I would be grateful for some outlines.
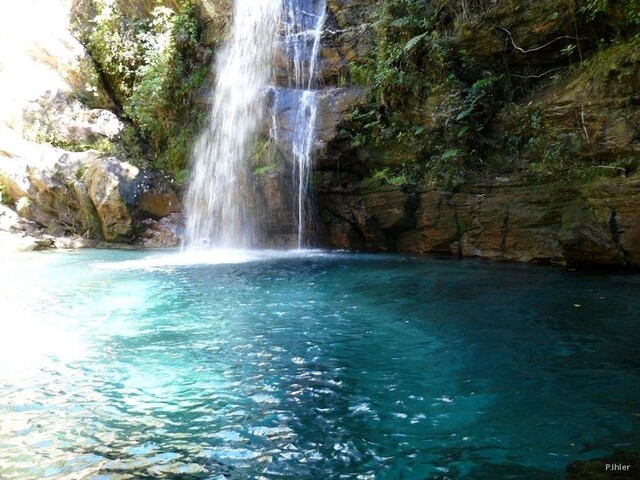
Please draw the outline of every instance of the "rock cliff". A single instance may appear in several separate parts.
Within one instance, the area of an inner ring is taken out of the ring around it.
[[[468,3],[434,2],[437,20],[402,37],[412,26],[412,12],[404,1],[362,2],[330,2],[323,60],[326,81],[341,85],[331,103],[323,109],[324,122],[316,170],[316,183],[322,245],[335,248],[464,256],[568,265],[605,265],[640,268],[640,177],[637,173],[640,155],[640,105],[637,98],[640,64],[637,52],[638,36],[632,14],[615,4],[596,12],[579,3],[546,0],[519,4],[503,1]],[[396,77],[389,79],[379,65],[396,51],[401,54],[385,66]],[[424,80],[412,78],[412,64]],[[368,75],[356,77],[363,67]],[[605,25],[617,24],[616,32]],[[403,98],[390,98],[400,91]]]

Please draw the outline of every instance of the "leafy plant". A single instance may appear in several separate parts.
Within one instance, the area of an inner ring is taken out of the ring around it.
[[[177,175],[186,166],[193,143],[206,115],[198,102],[199,91],[207,81],[212,53],[204,44],[205,25],[193,0],[185,0],[171,8],[164,6],[149,7],[149,11],[135,11],[131,5],[122,0],[93,0],[92,6],[96,13],[90,31],[80,31],[79,35],[102,72],[110,90],[131,125],[123,136],[122,144],[128,157],[145,157],[156,167]]]

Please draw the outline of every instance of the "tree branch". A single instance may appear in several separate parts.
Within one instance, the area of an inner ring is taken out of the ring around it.
[[[514,49],[524,54],[525,54],[541,50],[547,47],[560,40],[574,40],[577,42],[581,40],[587,40],[583,37],[563,36],[557,37],[543,45],[529,49],[524,49],[520,47],[516,44],[510,31],[505,28],[500,26],[496,26],[495,28],[505,33],[509,42],[510,42]]]

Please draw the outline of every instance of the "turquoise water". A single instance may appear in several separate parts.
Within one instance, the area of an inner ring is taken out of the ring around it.
[[[205,479],[561,479],[571,461],[600,456],[621,448],[640,449],[640,355],[640,276],[596,275],[553,269],[464,261],[314,252],[300,254],[238,254],[194,264],[176,254],[105,251],[27,254],[2,259],[0,302],[0,479],[133,479],[156,478]]]

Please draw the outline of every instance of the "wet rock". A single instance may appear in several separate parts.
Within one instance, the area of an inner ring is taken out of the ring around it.
[[[181,211],[181,202],[174,189],[170,186],[170,181],[158,172],[148,171],[141,171],[137,179],[136,188],[138,192],[137,210],[136,215],[139,217],[145,217],[149,216],[156,219],[162,218]]]
[[[318,169],[323,169],[327,162],[325,152],[329,143],[334,141],[339,134],[339,125],[349,113],[358,105],[364,102],[370,89],[363,87],[353,87],[351,88],[325,88],[314,93],[317,97],[317,115],[314,135],[315,143],[311,149]],[[297,106],[300,101],[300,91],[284,88],[278,88],[272,92],[271,104],[270,108],[274,110],[275,122],[278,126],[277,131],[272,133],[276,143],[276,147],[280,155],[284,156],[287,161],[292,162],[292,144],[296,119]],[[265,119],[262,129],[263,135],[268,136],[273,127],[274,119],[270,117]]]
[[[560,232],[560,237],[564,255],[570,263],[581,264],[622,264],[625,259],[622,250],[618,248],[612,229],[611,223],[614,219],[615,212],[604,205],[598,205],[599,202],[591,202],[591,206],[585,198],[579,198],[565,205],[562,214],[562,224]]]
[[[322,63],[322,76],[326,85],[341,85],[350,76],[349,69],[349,63],[354,60],[365,57],[371,53],[375,44],[372,24],[375,18],[376,9],[379,8],[379,2],[368,0],[349,1],[331,0],[327,2],[328,13],[326,18],[321,55]]]
[[[169,248],[179,246],[183,235],[185,219],[182,214],[174,213],[160,220],[147,219],[141,222],[141,232],[138,238],[137,244],[144,248]]]
[[[316,137],[321,145],[321,149],[326,148],[326,145],[333,141],[339,133],[339,126],[346,116],[366,100],[370,88],[364,87],[352,87],[350,88],[338,88],[324,89],[319,93],[318,104],[318,116],[316,128]],[[319,168],[322,168],[322,156],[324,152],[320,151],[320,161]]]

